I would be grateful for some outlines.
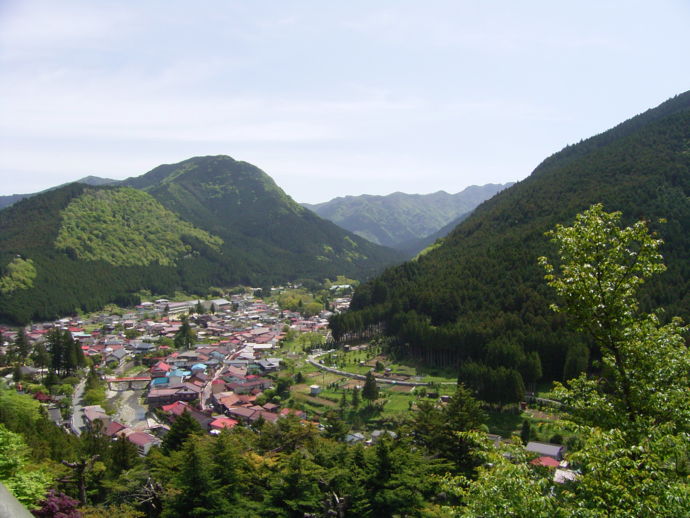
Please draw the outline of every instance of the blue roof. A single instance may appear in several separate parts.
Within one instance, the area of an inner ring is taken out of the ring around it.
[[[168,381],[167,377],[158,377],[160,378],[156,378],[152,379],[151,384],[153,385],[157,385],[166,384],[169,382]]]
[[[198,364],[193,365],[191,369],[192,371],[199,370],[204,370],[206,369],[206,365],[202,363],[196,363]]]
[[[183,377],[190,376],[192,372],[181,369],[175,369],[175,370],[168,373],[167,375],[170,376],[176,376]]]

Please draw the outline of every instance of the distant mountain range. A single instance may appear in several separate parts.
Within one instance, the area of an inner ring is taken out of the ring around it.
[[[544,233],[558,224],[571,224],[576,214],[599,202],[608,211],[622,211],[625,225],[644,218],[665,242],[661,249],[668,271],[646,284],[642,304],[645,309],[665,307],[667,316],[678,315],[690,319],[690,92],[686,92],[605,132],[565,148],[544,160],[527,178],[480,205],[445,238],[442,244],[415,260],[390,269],[358,288],[351,304],[354,311],[344,315],[339,330],[346,333],[370,322],[384,322],[397,347],[396,357],[417,359],[433,365],[452,367],[463,365],[462,374],[479,381],[488,379],[487,369],[505,368],[518,372],[528,383],[540,372],[549,379],[578,374],[574,366],[587,368],[585,338],[570,331],[563,316],[548,309],[555,296],[543,281],[544,271],[537,265],[537,257],[554,253]],[[542,369],[535,369],[537,353]]]
[[[322,217],[330,220],[342,227],[375,243],[404,251],[412,255],[445,234],[438,231],[452,223],[454,224],[448,231],[479,204],[512,184],[489,184],[481,186],[471,186],[456,194],[450,194],[444,191],[428,194],[408,194],[397,192],[386,196],[368,195],[339,197],[327,202],[318,204],[302,204]]]
[[[282,191],[268,175],[251,164],[223,156],[197,157],[175,164],[160,166],[142,176],[106,185],[69,184],[28,197],[0,211],[0,319],[15,322],[51,318],[78,310],[94,310],[109,302],[133,303],[140,289],[165,294],[179,290],[202,294],[212,286],[250,285],[262,286],[302,279],[333,279],[340,274],[362,280],[400,260],[400,254],[357,236],[303,208]],[[103,181],[87,179],[91,184]]]
[[[26,194],[17,194],[0,196],[0,210],[4,208],[8,207],[21,200],[35,195],[40,193],[28,193]],[[93,176],[88,176],[75,181],[75,183],[81,183],[93,186],[99,186],[117,183],[117,181],[110,179]],[[48,189],[49,190],[56,189],[68,184],[64,184]],[[45,190],[40,192],[46,192]]]

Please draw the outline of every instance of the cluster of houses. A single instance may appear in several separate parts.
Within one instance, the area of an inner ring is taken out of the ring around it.
[[[136,446],[138,453],[143,456],[146,455],[153,446],[160,445],[161,439],[157,436],[147,432],[135,430],[111,418],[102,407],[96,405],[92,406],[87,406],[82,408],[83,418],[86,426],[92,429],[99,428],[102,434],[115,440],[119,438],[123,438],[129,441]],[[165,427],[160,427],[161,431],[165,431]]]

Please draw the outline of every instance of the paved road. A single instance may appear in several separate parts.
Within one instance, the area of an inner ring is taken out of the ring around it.
[[[81,433],[81,429],[86,425],[83,421],[83,417],[81,401],[83,396],[86,380],[84,377],[75,388],[72,398],[72,408],[71,429],[78,437]]]
[[[309,363],[322,370],[340,375],[346,377],[362,380],[366,379],[365,375],[356,374],[328,367],[315,360],[318,357],[329,353],[333,351],[327,351],[308,356],[307,360]],[[386,378],[375,377],[376,383],[384,383],[405,386],[427,386],[430,384],[426,382],[401,381],[399,380],[393,380]]]

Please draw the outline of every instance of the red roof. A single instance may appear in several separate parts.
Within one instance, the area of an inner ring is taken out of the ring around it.
[[[53,400],[52,399],[52,397],[39,391],[34,396],[35,399],[41,402],[45,402]]]
[[[166,363],[163,361],[159,361],[150,369],[152,370],[167,371],[171,371],[171,366]]]
[[[171,404],[162,406],[162,410],[167,413],[171,413],[175,415],[180,416],[188,407],[188,403],[181,401],[177,401]]]
[[[112,421],[107,427],[104,431],[104,435],[111,437],[113,436],[125,428],[126,427],[122,424],[115,421]]]
[[[225,428],[230,429],[237,425],[238,422],[236,420],[226,417],[219,417],[210,423],[210,427],[220,429]]]
[[[128,435],[127,438],[128,440],[138,446],[144,446],[155,441],[156,439],[155,437],[147,433],[141,432],[135,432]]]
[[[546,456],[542,456],[532,460],[530,464],[548,467],[557,467],[561,464],[557,460],[551,457]]]

